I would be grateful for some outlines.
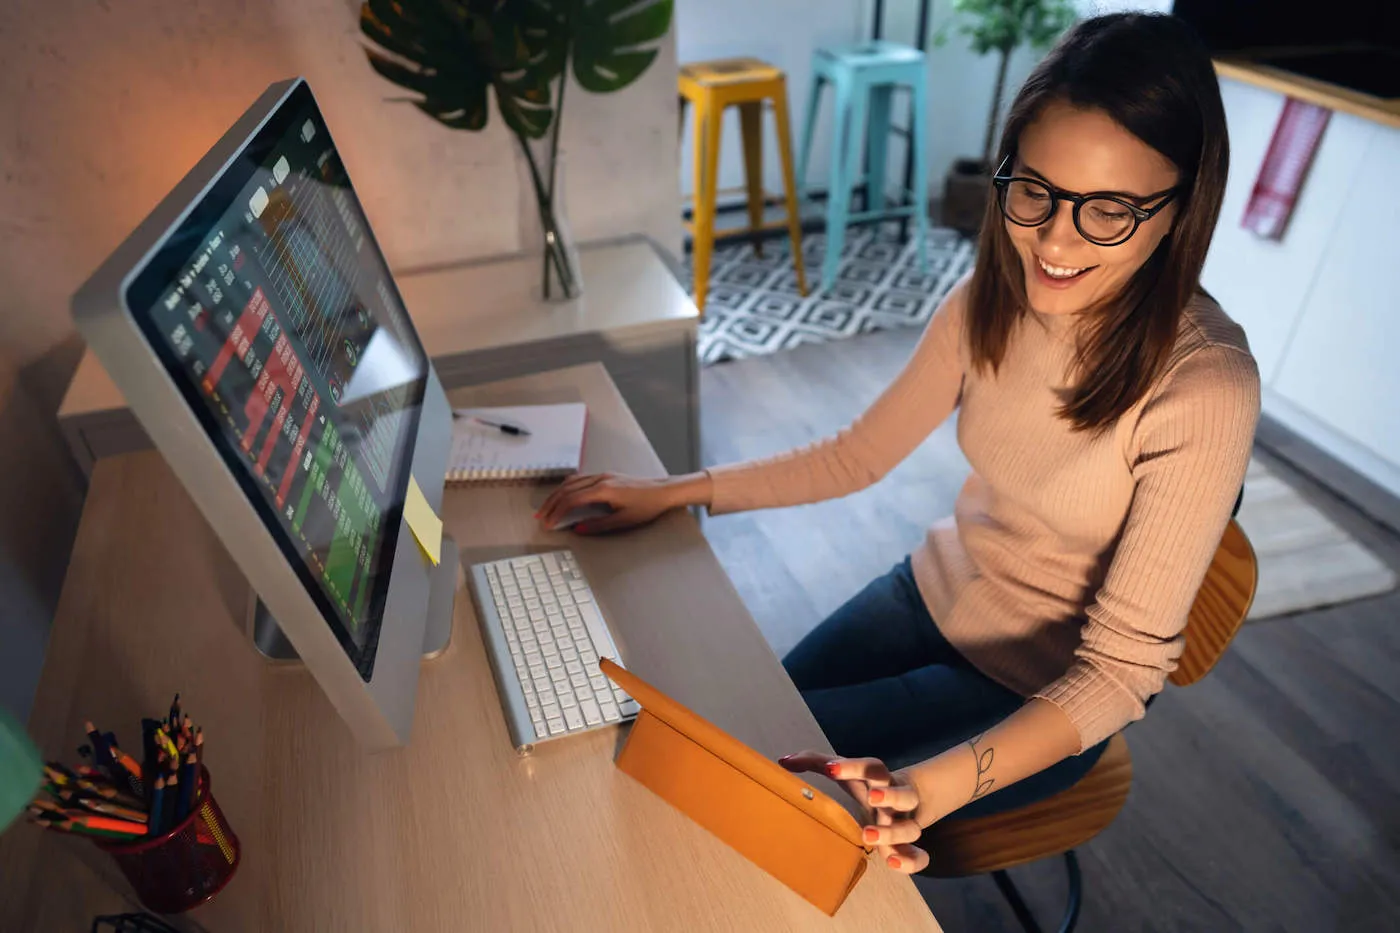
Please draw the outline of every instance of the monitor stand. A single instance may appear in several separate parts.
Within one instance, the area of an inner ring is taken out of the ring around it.
[[[451,640],[454,599],[462,574],[459,558],[459,547],[451,537],[444,534],[441,547],[441,561],[432,571],[423,653],[425,659],[435,658],[444,652]],[[255,592],[252,596],[252,622],[253,642],[258,651],[271,661],[299,661],[299,655]]]

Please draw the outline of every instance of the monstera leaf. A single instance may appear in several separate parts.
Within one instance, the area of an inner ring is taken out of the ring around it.
[[[527,139],[540,139],[548,131],[555,112],[550,102],[550,82],[562,67],[563,47],[549,20],[535,4],[518,0],[368,0],[361,9],[361,30],[375,45],[364,49],[371,65],[381,76],[422,96],[412,101],[421,110],[452,129],[481,130],[488,122],[488,88],[494,90],[501,116],[513,132]]]
[[[517,138],[528,168],[545,235],[544,293],[549,296],[552,268],[567,296],[577,294],[577,280],[564,247],[554,205],[559,132],[565,88],[564,71],[570,65],[581,88],[596,93],[614,92],[634,82],[656,59],[656,43],[668,32],[674,0],[366,0],[361,7],[361,30],[371,43],[365,50],[371,66],[384,78],[418,95],[411,102],[434,119],[454,129],[481,130],[489,123],[489,91],[493,91],[503,119]],[[544,138],[553,129],[546,161],[533,151],[530,141]]]
[[[656,57],[655,43],[665,35],[670,25],[673,0],[576,0],[572,13],[572,42],[573,72],[581,87],[595,93],[606,93],[618,90],[632,83],[649,67]]]
[[[657,57],[656,44],[669,28],[674,0],[368,0],[361,9],[361,30],[374,44],[365,50],[371,65],[383,77],[422,96],[412,102],[436,120],[456,129],[481,130],[488,122],[488,88],[494,90],[500,114],[512,131],[529,140],[543,137],[557,116],[549,92],[571,56],[574,76],[582,88],[597,93],[616,91],[634,82]]]

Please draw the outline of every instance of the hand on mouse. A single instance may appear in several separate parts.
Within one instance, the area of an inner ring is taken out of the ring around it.
[[[678,485],[671,478],[649,479],[604,473],[574,476],[565,481],[550,494],[535,516],[543,527],[552,529],[570,513],[586,506],[606,506],[612,510],[611,514],[574,525],[572,530],[583,535],[619,530],[649,523],[667,511],[685,504],[677,495]]]

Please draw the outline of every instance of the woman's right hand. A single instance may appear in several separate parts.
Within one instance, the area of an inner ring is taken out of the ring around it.
[[[583,535],[624,529],[649,523],[668,511],[691,503],[686,500],[684,489],[691,477],[650,479],[608,473],[572,476],[552,492],[536,514],[536,518],[544,528],[551,529],[572,511],[587,506],[603,505],[611,509],[611,514],[576,525],[572,529]],[[698,474],[695,481],[702,477],[708,481],[704,474]]]

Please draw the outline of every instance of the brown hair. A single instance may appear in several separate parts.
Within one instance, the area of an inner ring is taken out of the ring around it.
[[[1171,354],[1183,309],[1200,288],[1199,278],[1220,209],[1228,170],[1228,136],[1219,87],[1208,53],[1185,24],[1171,16],[1133,13],[1108,15],[1085,20],[1069,30],[1023,84],[1009,111],[994,166],[1015,152],[1021,134],[1051,100],[1063,100],[1078,108],[1099,109],[1172,162],[1180,173],[1177,214],[1171,231],[1120,292],[1099,307],[1079,343],[1076,378],[1059,413],[1078,430],[1104,430],[1146,394]],[[973,365],[997,370],[1016,322],[1028,312],[1023,273],[995,197],[989,197],[978,244],[978,259],[969,289],[968,337]]]

